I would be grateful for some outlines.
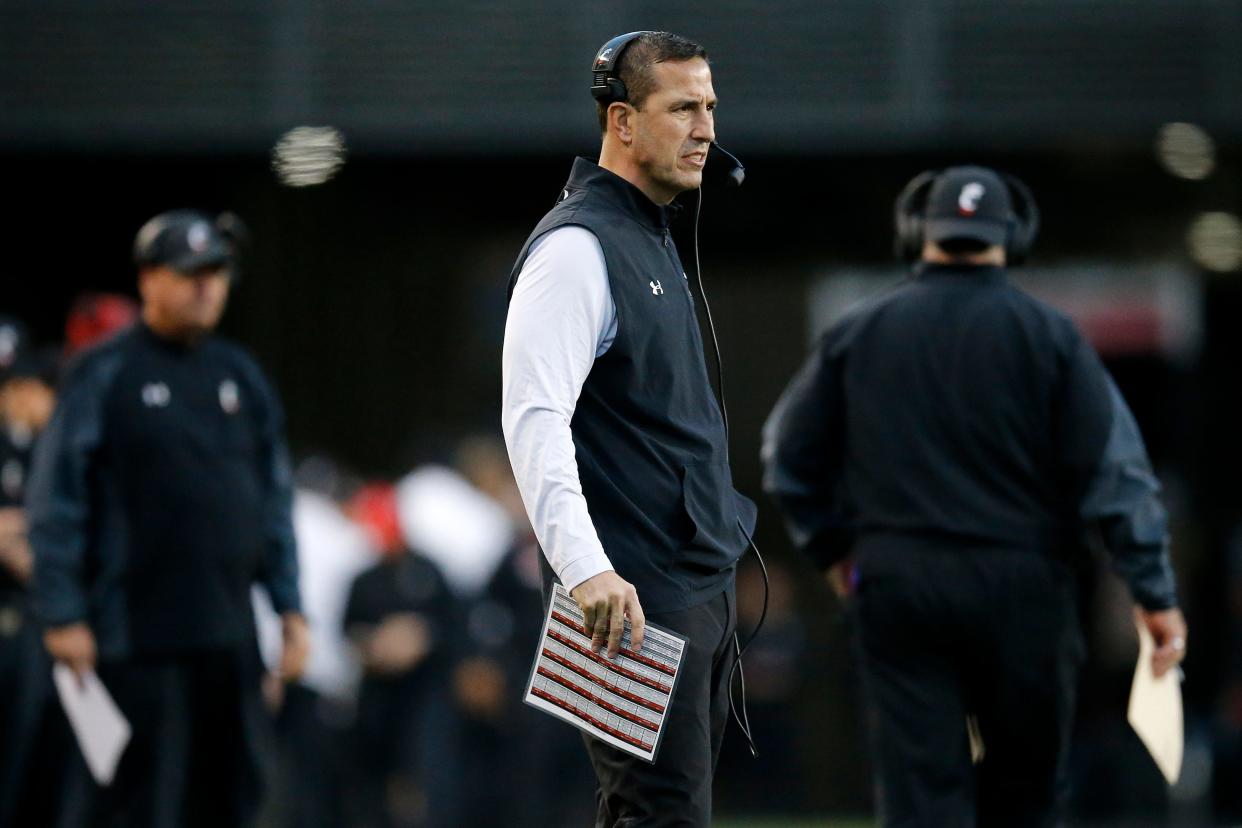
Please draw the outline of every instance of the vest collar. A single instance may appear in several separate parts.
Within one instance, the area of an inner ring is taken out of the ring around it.
[[[658,205],[645,195],[639,188],[612,172],[601,167],[595,162],[582,157],[576,157],[565,189],[591,189],[605,193],[614,204],[643,224],[658,230],[666,229],[682,208],[675,202],[665,205]]]

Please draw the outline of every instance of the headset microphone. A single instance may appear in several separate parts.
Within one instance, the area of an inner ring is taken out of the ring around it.
[[[745,179],[745,170],[744,166],[736,156],[726,150],[717,143],[713,142],[710,146],[721,153],[726,157],[733,162],[733,167],[728,174],[728,180],[733,187],[740,187],[743,183]]]

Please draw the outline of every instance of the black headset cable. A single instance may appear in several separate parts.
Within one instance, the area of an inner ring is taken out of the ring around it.
[[[764,587],[764,596],[760,615],[754,629],[742,644],[735,629],[733,643],[735,658],[728,677],[730,711],[746,739],[752,757],[757,758],[758,752],[751,730],[747,710],[744,667],[742,661],[744,655],[759,633],[765,621],[768,610],[770,585],[768,572],[762,556],[750,533],[739,517],[738,525],[747,539],[762,572]],[[721,412],[725,433],[727,451],[729,438],[729,425],[725,396],[722,357],[717,335],[702,277],[698,230],[703,198],[701,185],[697,190],[693,227],[693,243],[696,280],[713,344],[716,361],[717,385]],[[740,680],[740,713],[734,697],[735,674]]]

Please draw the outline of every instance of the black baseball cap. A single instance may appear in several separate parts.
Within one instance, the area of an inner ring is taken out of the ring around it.
[[[216,219],[201,211],[189,209],[180,209],[159,214],[145,223],[139,231],[134,241],[134,259],[137,267],[168,266],[182,273],[191,273],[203,267],[232,264],[235,253],[234,241],[222,229]]]
[[[990,245],[1003,245],[1007,243],[1013,219],[1013,209],[1008,187],[997,172],[977,165],[946,168],[935,180],[929,191],[924,218],[925,238],[936,243],[952,239],[971,239]]]
[[[28,378],[38,380],[50,387],[56,387],[61,364],[61,350],[55,346],[41,346],[39,347],[27,347],[19,354],[8,371],[0,375],[0,381],[5,382],[12,380]]]

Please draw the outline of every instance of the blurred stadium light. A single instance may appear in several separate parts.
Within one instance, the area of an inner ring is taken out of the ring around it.
[[[272,165],[281,182],[289,186],[300,187],[321,184],[331,179],[344,164],[346,152],[344,136],[333,127],[321,127],[301,126],[286,132],[274,146]]]
[[[1158,133],[1157,144],[1158,158],[1167,171],[1178,177],[1193,180],[1200,180],[1208,177],[1215,168],[1215,145],[1210,135],[1198,125],[1182,122],[1166,123]]]
[[[1188,235],[1188,245],[1192,258],[1207,270],[1222,273],[1236,271],[1242,268],[1242,222],[1235,214],[1224,212],[1207,212],[1198,216],[1191,225]]]

